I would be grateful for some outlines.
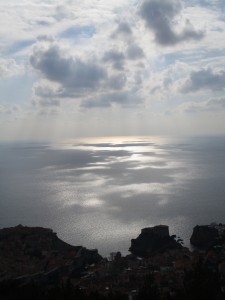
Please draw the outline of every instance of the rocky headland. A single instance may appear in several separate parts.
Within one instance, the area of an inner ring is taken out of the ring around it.
[[[155,254],[164,252],[168,250],[177,249],[181,249],[182,247],[181,243],[180,242],[176,240],[174,235],[172,236],[169,235],[169,227],[165,225],[160,225],[156,226],[142,229],[141,233],[136,239],[132,239],[131,242],[131,246],[129,250],[131,253],[137,256],[142,257],[147,257],[155,255]]]
[[[193,232],[190,241],[192,245],[200,249],[204,249],[206,250],[215,247],[221,246],[225,241],[225,227],[222,223],[218,224],[213,223],[209,225],[202,225],[200,226],[198,225],[193,228]]]
[[[52,229],[37,227],[30,227],[19,225],[15,227],[0,229],[0,276],[17,277],[23,275],[29,275],[43,273],[43,274],[53,270],[56,271],[63,267],[64,272],[73,272],[79,274],[79,271],[87,264],[96,263],[102,259],[97,250],[89,250],[81,246],[73,246],[66,243],[57,237],[57,234]]]

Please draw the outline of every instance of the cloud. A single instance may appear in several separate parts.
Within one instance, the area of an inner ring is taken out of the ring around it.
[[[134,44],[130,46],[129,46],[127,50],[127,55],[129,59],[134,60],[140,59],[144,57],[145,56],[143,51],[138,45]]]
[[[121,52],[114,50],[107,51],[100,62],[91,60],[87,58],[87,62],[72,56],[65,56],[59,46],[52,42],[46,47],[45,41],[41,46],[36,47],[30,59],[31,64],[44,78],[33,86],[33,103],[35,107],[58,107],[62,105],[63,101],[67,98],[73,99],[76,98],[81,107],[91,108],[94,107],[110,107],[113,103],[123,106],[129,106],[137,104],[140,102],[136,96],[138,88],[134,86],[130,91],[126,91],[128,85],[132,83],[133,78],[129,73],[129,82],[125,72],[121,70],[113,70],[107,63],[119,64],[125,61],[125,55]]]
[[[113,103],[114,104],[118,104],[124,107],[138,106],[142,101],[137,91],[122,91],[118,92],[106,93],[98,97],[85,100],[82,104],[81,106],[86,108],[103,107],[111,107]]]
[[[0,78],[5,78],[7,77],[16,76],[24,74],[25,70],[24,66],[20,65],[18,65],[14,59],[2,58],[0,58]]]
[[[195,71],[191,72],[190,76],[185,82],[180,91],[184,93],[195,92],[203,89],[207,89],[215,91],[218,90],[223,90],[225,87],[225,71],[221,70],[217,72],[213,72],[210,68],[206,69],[202,69],[198,71]]]
[[[199,1],[199,5],[200,5],[204,7],[207,7],[215,9],[222,11],[224,10],[224,1],[222,0],[201,0]],[[191,2],[195,3],[192,1],[194,0],[190,1]]]
[[[62,94],[62,90],[61,88],[50,84],[45,82],[44,82],[41,81],[34,85],[33,90],[33,105],[36,107],[59,107],[61,103],[60,102],[59,97],[60,99]]]
[[[110,50],[106,52],[103,57],[103,62],[110,62],[112,63],[114,68],[120,70],[122,70],[124,66],[125,56],[123,53],[116,50]]]
[[[33,44],[36,41],[31,39],[29,40],[23,40],[17,41],[14,43],[9,47],[7,52],[10,54],[13,54],[23,50],[26,48],[27,48]]]
[[[57,22],[61,21],[65,19],[69,19],[74,17],[74,16],[73,12],[68,8],[70,7],[63,5],[60,5],[56,6],[54,15],[53,16]]]
[[[208,109],[209,110],[216,110],[225,109],[225,97],[221,97],[223,98],[216,98],[208,100],[206,106]]]
[[[127,80],[126,76],[122,74],[118,74],[118,75],[113,76],[110,78],[109,78],[108,82],[108,86],[109,88],[114,90],[118,90],[122,89],[125,85]]]
[[[130,25],[126,22],[120,22],[117,28],[111,36],[113,38],[120,37],[125,38],[129,38],[131,37],[133,33],[131,28]]]
[[[41,98],[37,98],[35,102],[34,103],[35,107],[37,104],[37,106],[42,107],[59,107],[60,105],[60,101],[58,99],[54,99],[44,98],[46,99]]]
[[[101,82],[107,78],[107,74],[105,70],[94,62],[90,60],[84,63],[80,58],[72,57],[73,56],[68,57],[64,56],[62,52],[58,46],[54,44],[47,48],[36,47],[33,53],[30,58],[30,62],[34,69],[38,70],[46,78],[51,81],[59,83],[64,87],[72,91],[79,92],[97,89],[101,84]]]
[[[206,101],[198,102],[193,102],[185,103],[177,107],[176,112],[194,113],[209,112],[218,112],[225,111],[225,98],[223,97],[219,98],[213,98]]]
[[[21,110],[21,108],[17,105],[7,105],[9,106],[4,105],[0,105],[0,114],[10,115],[14,114],[12,115],[18,114]]]
[[[43,81],[43,82],[41,81],[37,83],[33,86],[33,91],[35,96],[45,98],[53,98],[57,96],[60,97],[61,93],[62,95],[62,90],[61,88],[48,83]]]
[[[110,100],[112,95],[108,94],[104,94],[100,96],[101,97],[87,99],[85,100],[81,103],[81,107],[86,108],[97,108],[101,107],[102,108],[106,108],[111,107],[111,102],[114,102]]]
[[[51,23],[47,21],[43,20],[39,20],[35,23],[39,26],[42,27],[46,27],[50,25],[51,25]]]
[[[37,41],[50,42],[48,43],[53,42],[54,42],[54,37],[50,35],[41,34],[43,35],[38,35],[37,37]]]
[[[54,115],[58,113],[60,111],[61,107],[61,100],[62,88],[60,87],[56,84],[43,80],[40,81],[34,84],[33,89],[33,93],[32,104],[35,109],[39,115]]]
[[[35,84],[33,88],[33,99],[34,97],[33,103],[36,107],[38,105],[45,106],[60,106],[61,102],[60,100],[67,98],[71,98],[78,97],[84,98],[88,97],[88,93],[79,94],[70,89],[68,89],[60,85],[49,82],[44,80],[42,81],[41,79],[41,81]],[[119,75],[109,77],[105,83],[104,86],[106,90],[118,91],[123,89],[123,88],[126,84],[127,79],[125,78],[127,77],[122,74],[117,74]],[[99,105],[102,106],[106,106],[103,104]],[[96,91],[96,94],[98,94],[98,91]]]
[[[60,35],[60,37],[65,38],[77,39],[82,37],[91,38],[96,32],[96,30],[94,26],[90,25],[85,25],[87,26],[72,26],[63,31]]]
[[[121,22],[118,26],[117,32],[121,34],[130,35],[128,36],[132,35],[132,31],[128,23],[124,22]]]
[[[148,85],[150,93],[156,97],[161,100],[171,99],[172,100],[175,95],[177,95],[189,74],[192,69],[188,64],[179,60],[178,60],[172,64],[169,65],[165,68],[161,70],[157,70],[152,72],[150,77],[148,81],[149,85]]]
[[[175,45],[182,42],[192,40],[199,40],[204,37],[204,33],[201,31],[196,31],[193,27],[189,20],[186,21],[186,25],[182,32],[176,33],[174,30],[175,17],[180,13],[182,8],[181,4],[179,0],[145,0],[141,6],[140,11],[140,15],[144,20],[146,25],[149,29],[153,31],[155,38],[156,43],[165,46]]]

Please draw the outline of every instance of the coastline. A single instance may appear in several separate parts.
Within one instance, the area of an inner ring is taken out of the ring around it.
[[[137,238],[131,240],[130,255],[122,256],[120,252],[111,253],[110,259],[101,257],[96,249],[90,250],[82,246],[72,246],[59,239],[51,229],[39,227],[28,227],[20,225],[0,230],[0,296],[7,295],[1,299],[19,299],[14,297],[16,293],[20,292],[24,300],[24,295],[28,294],[28,299],[34,296],[34,289],[38,289],[41,295],[34,299],[51,299],[50,295],[58,290],[62,294],[60,299],[65,299],[65,294],[70,290],[77,299],[93,299],[93,293],[97,294],[100,299],[142,299],[142,293],[149,292],[150,287],[145,285],[149,275],[160,300],[166,296],[173,295],[172,299],[179,299],[181,293],[185,293],[185,287],[194,275],[195,270],[201,266],[203,281],[214,273],[218,274],[218,287],[215,291],[217,295],[225,293],[222,283],[225,278],[225,225],[219,224],[202,226],[196,226],[193,231],[192,242],[204,242],[204,249],[192,251],[182,245],[182,240],[174,235],[170,236],[168,225],[159,225],[143,229]],[[220,231],[222,243],[218,244],[218,236],[210,234],[216,227]],[[209,233],[208,240],[205,238],[207,229]],[[204,240],[202,240],[202,229],[204,233]],[[190,293],[197,292],[191,289]],[[189,274],[187,278],[184,274]],[[214,297],[209,299],[218,299]]]

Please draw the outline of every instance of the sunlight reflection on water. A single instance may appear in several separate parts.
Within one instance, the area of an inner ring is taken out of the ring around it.
[[[28,148],[26,144],[17,147],[16,145],[6,148],[0,148],[0,172],[1,177],[0,184],[1,198],[0,227],[13,226],[19,224],[44,226],[53,228],[64,240],[76,245],[81,244],[90,248],[97,248],[105,255],[112,251],[119,250],[126,254],[130,244],[130,239],[135,237],[139,234],[142,227],[164,224],[169,224],[171,234],[176,234],[184,238],[186,246],[193,226],[198,223],[225,222],[223,211],[225,204],[225,187],[224,183],[225,147],[224,139],[182,139],[155,137],[120,137],[75,140],[59,144],[53,144],[42,147],[36,144]]]

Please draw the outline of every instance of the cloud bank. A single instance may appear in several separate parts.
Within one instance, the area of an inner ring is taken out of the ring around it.
[[[69,124],[68,132],[73,133],[73,127],[78,128],[82,135],[89,135],[89,130],[99,134],[133,134],[154,134],[175,133],[184,130],[190,134],[188,124],[193,123],[207,122],[205,115],[211,113],[213,132],[219,132],[225,116],[225,110],[223,104],[225,73],[224,69],[225,61],[224,30],[223,5],[221,1],[213,1],[157,0],[130,1],[124,0],[107,1],[103,0],[65,1],[41,1],[12,0],[1,4],[0,17],[1,21],[0,36],[0,83],[1,128],[7,138],[7,128],[14,128],[15,133],[20,126],[27,132],[33,128],[42,135],[40,123],[50,132],[58,123],[64,128],[64,124]],[[12,107],[20,107],[21,123],[12,120],[7,112],[12,111]],[[207,131],[209,127],[201,125],[201,131]],[[23,124],[30,124],[26,128]],[[61,132],[67,132],[62,128]]]

